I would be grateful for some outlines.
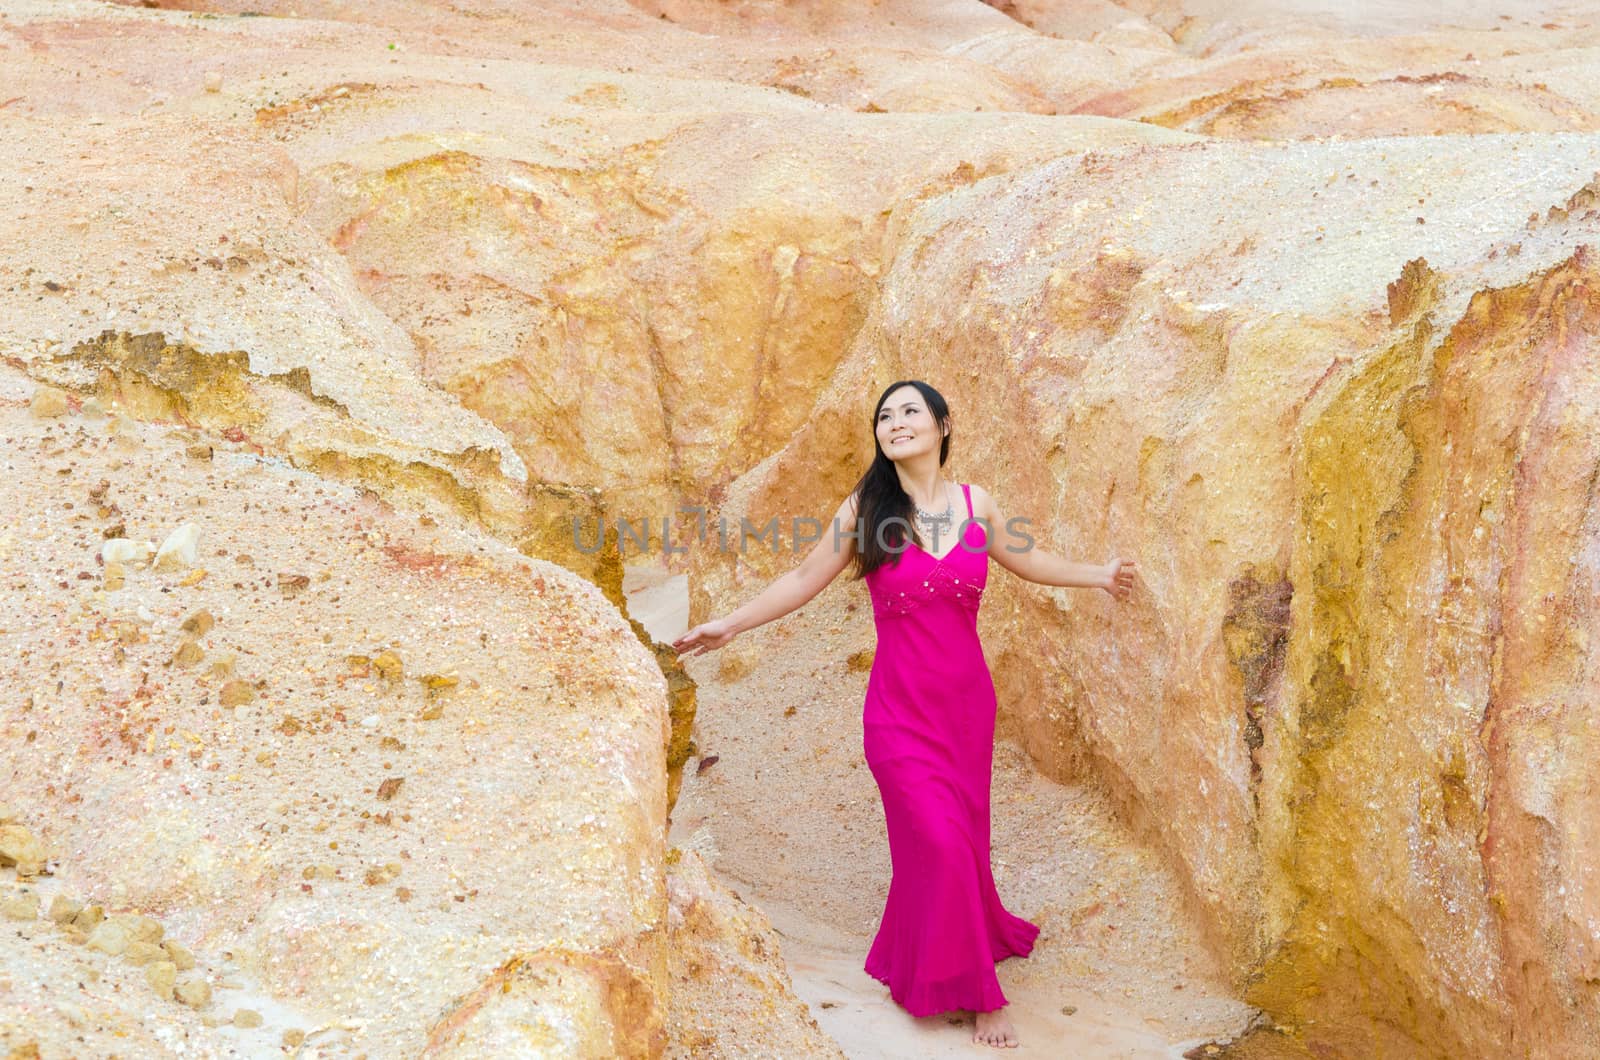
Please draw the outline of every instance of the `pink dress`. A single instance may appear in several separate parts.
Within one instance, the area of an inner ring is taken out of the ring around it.
[[[892,997],[917,1018],[953,1009],[991,1011],[1007,1004],[993,965],[1010,956],[1028,956],[1040,928],[1006,911],[997,893],[990,864],[990,796],[997,698],[977,633],[977,617],[989,563],[984,525],[970,520],[947,555],[938,559],[915,544],[867,576],[879,642],[867,685],[863,720],[865,757],[881,792],[891,853],[892,876],[883,917],[864,969],[889,987]],[[969,519],[972,514],[970,489],[963,483]]]

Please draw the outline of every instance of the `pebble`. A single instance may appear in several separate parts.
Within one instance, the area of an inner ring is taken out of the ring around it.
[[[113,956],[120,956],[125,953],[132,940],[126,927],[112,921],[106,921],[97,925],[89,935],[86,943],[89,948]]]
[[[145,967],[145,977],[157,994],[164,999],[170,1000],[174,997],[177,969],[173,962],[161,960],[150,963]]]
[[[195,966],[196,962],[192,952],[180,944],[170,939],[166,939],[161,944],[167,955],[168,960],[180,971],[192,970]]]
[[[233,1016],[233,1023],[236,1027],[245,1028],[253,1028],[260,1027],[263,1021],[261,1016],[257,1011],[246,1009],[238,1009]]]
[[[255,692],[249,683],[241,679],[235,679],[227,682],[222,688],[219,695],[219,701],[222,707],[229,708],[239,706],[251,702],[255,697]]]
[[[33,920],[37,918],[40,904],[38,895],[32,892],[23,892],[0,900],[0,916],[10,920]]]
[[[204,652],[194,640],[185,638],[171,657],[171,665],[181,668],[186,668],[197,664],[204,659]]]
[[[170,533],[156,552],[154,568],[159,571],[171,571],[191,566],[196,562],[199,537],[199,529],[194,523],[184,523]]]
[[[123,955],[126,960],[135,966],[140,967],[153,963],[166,961],[168,956],[164,948],[157,944],[141,941],[130,942]]]
[[[66,414],[69,410],[70,406],[65,392],[54,387],[40,386],[34,392],[29,404],[30,413],[36,418],[55,418]]]
[[[179,983],[175,988],[175,997],[181,1002],[190,1007],[198,1009],[206,1007],[210,1003],[212,994],[210,984],[203,979],[195,978]]]
[[[130,942],[135,941],[150,943],[158,943],[164,935],[164,929],[159,921],[142,914],[115,914],[106,921],[121,926],[127,931]]]
[[[143,563],[153,552],[155,547],[152,542],[145,540],[137,541],[124,538],[113,538],[104,542],[101,548],[101,557],[108,568],[113,564],[125,565]]]
[[[83,910],[82,903],[63,895],[57,895],[51,902],[48,915],[53,922],[60,924],[71,923]]]
[[[386,650],[372,659],[372,665],[383,679],[392,683],[401,680],[403,673],[403,665],[401,659],[394,652]]]
[[[43,846],[26,827],[19,824],[0,824],[0,867],[14,866],[19,877],[35,876],[43,869],[46,858]]]

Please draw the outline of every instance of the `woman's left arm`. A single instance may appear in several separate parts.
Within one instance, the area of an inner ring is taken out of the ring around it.
[[[1051,586],[1095,588],[1103,589],[1120,601],[1130,596],[1137,566],[1133,560],[1116,557],[1101,566],[1076,562],[1034,546],[1034,539],[1022,529],[1009,527],[993,496],[975,484],[972,489],[974,515],[987,524],[988,553],[1000,565],[1025,580]]]

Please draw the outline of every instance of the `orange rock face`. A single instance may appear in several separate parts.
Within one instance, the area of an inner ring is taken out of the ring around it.
[[[1591,947],[1582,836],[1593,783],[1568,757],[1584,746],[1584,567],[1598,455],[1587,444],[1594,265],[1582,242],[1592,227],[1600,142],[1522,137],[1502,141],[1253,147],[1214,144],[1064,160],[931,202],[905,222],[902,252],[885,271],[883,296],[810,427],[728,495],[729,521],[830,510],[865,462],[870,401],[892,378],[927,378],[943,389],[957,417],[952,473],[991,488],[1008,516],[1027,515],[1041,546],[1085,560],[1138,556],[1146,588],[1122,608],[1101,595],[1024,586],[995,568],[984,626],[1007,729],[1049,774],[1102,776],[1127,810],[1183,867],[1194,897],[1255,1001],[1322,1055],[1564,1055],[1593,1047],[1582,983]],[[719,613],[788,561],[755,551],[736,561],[708,553],[698,608]],[[1513,192],[1474,173],[1540,173]],[[1479,203],[1492,194],[1505,209],[1484,229]],[[1282,203],[1313,204],[1293,222]]]
[[[692,707],[619,613],[623,547],[577,548],[571,520],[670,517],[682,503],[757,524],[831,512],[870,454],[866,404],[893,377],[929,378],[957,409],[955,474],[984,484],[1050,548],[1083,559],[1137,555],[1145,582],[1133,603],[995,579],[984,621],[1007,734],[1050,776],[1095,776],[1173,865],[1246,995],[1317,1055],[1582,1056],[1599,1052],[1593,707],[1595,235],[1600,113],[1590,13],[1549,3],[1414,5],[1248,0],[472,3],[231,0],[112,4],[10,0],[0,8],[0,417],[7,439],[0,615],[9,698],[0,708],[7,967],[37,970],[0,983],[6,1049],[204,1046],[227,1019],[260,1049],[321,1026],[370,1055],[828,1053],[761,941],[769,936],[691,862],[670,892],[663,837],[671,772],[686,756]],[[685,557],[696,620],[737,605],[793,560],[756,550]],[[103,917],[157,917],[195,967],[146,939],[137,965],[86,942]],[[80,1019],[80,979],[108,1015],[94,1028]],[[738,974],[752,989],[718,994],[705,969]]]

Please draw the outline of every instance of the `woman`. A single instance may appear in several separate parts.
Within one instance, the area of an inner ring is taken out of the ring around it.
[[[1100,588],[1122,601],[1131,594],[1135,563],[1117,558],[1102,566],[1080,564],[1034,548],[1026,535],[1014,535],[994,499],[982,487],[951,484],[940,472],[949,455],[951,423],[945,399],[924,381],[895,382],[880,397],[873,413],[877,448],[872,464],[834,515],[834,524],[800,564],[726,617],[698,625],[673,642],[680,654],[692,655],[722,647],[739,633],[786,615],[814,598],[853,559],[872,596],[878,644],[867,686],[863,722],[865,756],[882,796],[891,854],[892,874],[885,912],[864,966],[913,1017],[964,1009],[976,1012],[975,1043],[1010,1047],[1019,1044],[993,965],[1008,956],[1028,956],[1039,928],[1005,910],[995,888],[990,862],[990,789],[997,698],[975,628],[990,558],[1022,578],[1045,585]]]

